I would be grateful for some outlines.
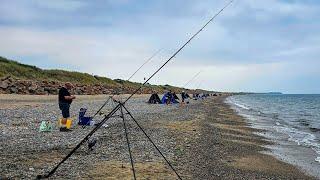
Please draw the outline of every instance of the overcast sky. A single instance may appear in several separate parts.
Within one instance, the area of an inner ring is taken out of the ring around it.
[[[134,71],[154,53],[160,49],[163,49],[154,59],[137,74],[133,80],[141,82],[155,70],[213,15],[223,7],[228,1],[224,0],[144,0],[138,1],[128,0],[0,0],[0,56],[48,69],[56,68],[83,72],[113,78],[127,79]],[[236,1],[219,16],[170,63],[150,82],[154,84],[170,84],[178,86],[182,86],[198,72],[203,71],[187,88],[201,88],[222,91],[245,91],[258,92],[279,91],[287,93],[320,93],[320,1],[316,0],[234,0]]]

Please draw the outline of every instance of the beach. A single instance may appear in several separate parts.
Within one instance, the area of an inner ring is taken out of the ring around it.
[[[259,130],[251,128],[245,119],[236,113],[225,101],[226,96],[211,97],[201,100],[190,100],[190,104],[182,105],[162,105],[146,103],[150,95],[137,95],[125,105],[170,162],[183,179],[315,179],[296,167],[281,161],[268,154],[267,146],[273,143],[269,140],[256,134]],[[60,116],[56,96],[8,95],[0,95],[0,127],[1,131],[0,178],[27,179],[33,179],[38,175],[47,173],[72,150],[81,139],[91,131],[93,127],[76,126],[78,110],[83,107],[88,108],[87,116],[93,115],[108,97],[104,95],[94,96],[79,96],[71,105],[71,115],[74,119],[73,132],[59,132],[56,124]],[[112,118],[94,134],[93,138],[98,142],[92,151],[88,150],[86,143],[61,166],[51,178],[56,179],[132,179],[132,175],[129,156],[125,136],[122,119]],[[126,118],[136,172],[138,179],[178,179],[174,173],[129,116]],[[42,120],[51,121],[55,129],[51,132],[39,132],[39,127]],[[108,113],[116,104],[111,103],[103,110],[104,114]],[[94,118],[98,122],[103,119],[103,115]]]

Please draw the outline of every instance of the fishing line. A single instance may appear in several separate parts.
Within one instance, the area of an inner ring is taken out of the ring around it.
[[[131,80],[132,76],[133,78],[137,72],[144,66],[149,62],[158,54],[163,50],[161,49],[160,49],[157,51],[149,58],[133,73],[126,81],[127,81]],[[93,120],[95,116],[96,118],[96,115],[98,115],[104,107],[108,104],[109,100],[113,98],[117,93],[113,93],[104,103],[93,116],[92,118]]]
[[[187,88],[185,87],[190,84],[195,78],[201,74],[201,72],[204,72],[202,70],[200,71],[191,78],[183,87],[183,88]]]

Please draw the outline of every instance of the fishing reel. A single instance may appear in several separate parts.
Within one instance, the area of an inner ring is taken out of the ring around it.
[[[97,142],[97,139],[93,138],[88,140],[88,145],[87,143],[88,150],[89,152],[93,151],[95,146]]]

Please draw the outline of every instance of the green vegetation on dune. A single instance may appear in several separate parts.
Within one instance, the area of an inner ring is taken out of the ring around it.
[[[141,83],[132,82],[119,79],[113,80],[106,77],[94,76],[87,73],[75,72],[53,69],[55,70],[49,70],[41,69],[35,66],[28,65],[19,63],[19,62],[7,59],[0,56],[0,78],[9,76],[20,79],[25,80],[36,80],[41,81],[46,80],[50,81],[67,82],[75,83],[85,85],[89,85],[98,84],[111,86],[116,87],[134,88],[138,88],[141,84]],[[166,89],[170,89],[176,91],[182,90],[180,88],[168,85],[149,85],[149,84],[144,87],[149,87],[156,91],[161,92]]]
[[[21,79],[32,80],[48,80],[64,82],[69,82],[83,84],[103,84],[114,85],[118,84],[114,81],[110,79],[105,77],[93,76],[87,73],[74,72],[62,70],[44,70],[39,68],[35,66],[33,66],[22,64],[18,62],[6,59],[7,58],[0,57],[0,77],[10,76]]]
[[[28,79],[37,79],[42,77],[43,75],[43,74],[42,70],[34,66],[27,65],[19,63],[18,62],[9,60],[2,57],[0,57],[0,77],[7,76],[9,75],[14,77]]]
[[[33,66],[22,64],[18,62],[9,60],[5,58],[1,57],[0,58],[0,77],[9,76],[10,76],[21,79],[36,80],[49,80],[65,82],[68,81],[75,83],[88,84],[94,84],[98,83],[109,84],[114,84],[114,81],[108,78],[95,76],[85,73],[65,71],[66,70],[44,70]]]
[[[43,70],[44,74],[44,77],[50,80],[54,80],[64,82],[69,82],[85,84],[107,84],[111,85],[112,84],[116,84],[114,81],[108,78],[103,77],[93,76],[87,73],[74,72],[62,70]]]

